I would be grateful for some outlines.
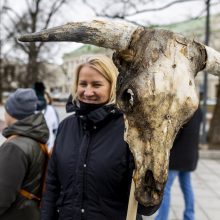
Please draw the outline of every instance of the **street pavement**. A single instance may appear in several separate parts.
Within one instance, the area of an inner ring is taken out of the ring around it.
[[[192,174],[192,183],[195,196],[195,220],[220,220],[220,150],[208,150],[203,147],[200,151],[200,157],[197,168]],[[184,205],[183,196],[179,186],[178,179],[176,179],[173,185],[171,192],[171,202],[169,220],[183,220],[183,215]],[[64,106],[56,106],[61,120],[67,116]],[[4,111],[2,106],[0,106],[0,119],[4,120],[3,119],[3,113]],[[144,220],[153,220],[156,214],[144,218]],[[0,145],[4,140],[0,132]]]

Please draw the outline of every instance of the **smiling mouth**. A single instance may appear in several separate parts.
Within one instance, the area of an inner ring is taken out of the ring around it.
[[[86,103],[93,103],[98,101],[99,100],[87,99],[83,99],[82,101]]]

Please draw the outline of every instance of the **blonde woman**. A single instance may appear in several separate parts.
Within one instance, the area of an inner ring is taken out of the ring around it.
[[[124,126],[123,114],[119,111],[115,105],[115,101],[116,79],[118,74],[117,70],[112,61],[107,57],[102,55],[89,58],[82,64],[77,69],[72,88],[72,99],[68,106],[68,110],[74,113],[64,120],[59,126],[54,149],[48,168],[48,175],[46,181],[46,188],[41,215],[41,220],[67,220],[71,219],[76,220],[86,219],[91,220],[122,220],[126,218],[130,187],[133,168],[133,159],[128,147],[123,138]]]

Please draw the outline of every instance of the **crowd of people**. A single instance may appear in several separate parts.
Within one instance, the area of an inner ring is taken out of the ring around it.
[[[52,220],[84,219],[93,220],[125,220],[127,211],[132,175],[134,168],[134,160],[128,145],[124,140],[124,124],[123,113],[116,107],[116,83],[118,72],[111,59],[103,55],[97,55],[88,58],[85,62],[80,64],[76,70],[69,98],[65,109],[72,114],[59,123],[59,117],[52,104],[52,100],[46,90],[45,85],[41,82],[36,82],[32,88],[18,89],[8,98],[5,104],[5,117],[6,127],[2,133],[7,139],[0,148],[0,220],[20,219],[25,220],[33,219]],[[174,179],[178,174],[186,200],[186,212],[184,216],[188,216],[188,210],[193,213],[193,196],[190,190],[190,171],[195,169],[198,157],[198,139],[194,136],[198,135],[199,119],[193,119],[197,116],[197,112],[189,124],[195,126],[197,130],[187,131],[188,124],[182,130],[176,138],[171,158],[175,155],[176,145],[180,145],[177,155],[182,156],[187,148],[191,136],[194,141],[195,155],[192,167],[183,169],[171,161],[167,185],[166,185],[164,198],[157,219],[168,219],[162,216],[168,216],[170,189]],[[138,204],[137,219],[141,220],[143,215],[152,215],[160,206],[145,207]],[[192,217],[184,217],[184,220],[195,219]],[[47,168],[46,181],[44,177]],[[48,167],[46,168],[48,159]]]

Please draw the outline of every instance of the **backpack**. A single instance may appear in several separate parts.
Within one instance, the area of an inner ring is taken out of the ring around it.
[[[45,181],[47,169],[48,161],[51,154],[48,150],[47,145],[42,143],[38,142],[39,146],[43,152],[45,156],[44,169],[42,175],[40,187],[40,194],[38,196],[31,193],[24,189],[20,189],[19,192],[20,195],[29,200],[34,200],[38,202],[38,206],[40,207],[41,205],[41,201],[43,194],[43,193],[45,190]],[[7,140],[7,141],[12,139],[19,135],[11,135]]]

